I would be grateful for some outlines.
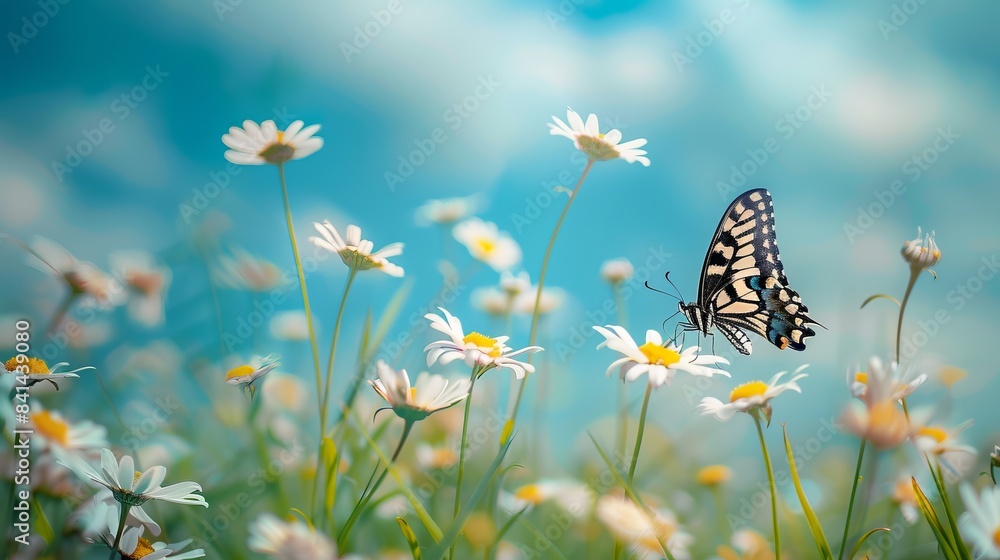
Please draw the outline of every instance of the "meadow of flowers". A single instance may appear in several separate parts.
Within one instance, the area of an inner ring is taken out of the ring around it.
[[[282,197],[286,232],[294,275],[248,250],[220,243],[223,216],[206,213],[186,246],[202,268],[213,306],[220,348],[183,368],[175,347],[155,344],[122,352],[98,369],[88,361],[87,331],[73,317],[106,314],[121,306],[136,329],[185,320],[166,311],[174,273],[159,257],[136,251],[112,253],[108,271],[72,255],[73,239],[4,237],[18,247],[24,261],[4,263],[7,275],[28,278],[31,267],[62,284],[51,312],[18,319],[10,330],[18,345],[4,360],[2,417],[5,558],[142,558],[411,559],[646,558],[689,559],[1000,558],[1000,493],[993,478],[1000,451],[986,457],[962,439],[967,423],[949,423],[939,407],[909,407],[915,392],[946,405],[962,371],[921,372],[899,351],[908,308],[948,251],[938,248],[933,231],[901,242],[897,265],[910,271],[908,284],[856,303],[874,316],[889,315],[897,324],[896,344],[859,366],[849,360],[828,366],[846,373],[840,393],[810,394],[809,350],[797,355],[802,366],[756,379],[730,367],[728,342],[679,329],[676,317],[655,325],[631,325],[625,296],[636,267],[622,258],[587,273],[606,282],[615,322],[592,326],[604,361],[574,366],[574,383],[602,384],[617,413],[578,427],[588,449],[573,460],[552,461],[539,435],[547,398],[562,389],[545,381],[552,364],[540,326],[565,303],[567,292],[545,285],[552,253],[573,250],[558,235],[575,202],[608,165],[650,164],[644,139],[625,140],[621,132],[570,110],[548,128],[587,160],[573,187],[556,189],[561,209],[540,262],[523,264],[520,244],[495,224],[477,217],[481,196],[426,201],[415,221],[441,229],[445,247],[439,258],[443,293],[484,266],[497,280],[472,292],[477,317],[457,317],[443,295],[408,325],[401,316],[408,289],[404,242],[366,239],[363,227],[330,219],[315,223],[312,231],[296,231],[289,191],[295,190],[297,161],[324,149],[318,124],[246,121],[223,134],[218,156],[253,173],[271,174]],[[673,440],[647,427],[648,419],[681,408],[679,431],[700,415],[719,421],[721,430],[752,425],[763,480],[702,452],[712,439],[692,431]],[[804,445],[790,440],[782,407],[794,398],[842,402],[842,415]],[[308,297],[320,289],[305,272],[314,266],[346,269],[338,309],[317,309]],[[372,302],[363,320],[344,311],[355,303],[351,287],[382,274],[399,280]],[[235,332],[223,327],[222,292],[246,293]],[[824,446],[838,432],[854,435],[850,469],[831,457],[845,450]],[[55,357],[42,355],[33,342],[57,332],[69,342]],[[412,352],[385,354],[390,335],[403,331]],[[201,405],[177,403],[175,387],[204,395]],[[681,405],[680,388],[700,390],[694,411]],[[897,482],[889,488],[870,484],[878,472],[892,472]],[[251,341],[249,354],[229,351],[232,336]],[[330,326],[331,337],[319,338],[317,324]]]

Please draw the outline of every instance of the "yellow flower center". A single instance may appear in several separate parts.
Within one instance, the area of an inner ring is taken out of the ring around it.
[[[284,142],[284,138],[285,134],[284,131],[278,131],[277,134],[277,143],[281,144]]]
[[[250,374],[255,371],[253,367],[247,364],[243,364],[232,369],[227,373],[226,378],[228,380],[233,378],[245,376]]]
[[[948,437],[948,433],[939,427],[929,426],[925,426],[918,429],[918,436],[930,437],[933,438],[936,442],[941,443],[945,441]]]
[[[450,449],[446,448],[437,448],[432,451],[430,459],[430,466],[434,468],[446,468],[456,463],[459,457]]]
[[[939,374],[939,379],[945,386],[950,388],[960,381],[965,378],[967,374],[966,371],[960,368],[952,366],[945,366]]]
[[[36,430],[49,440],[56,441],[65,447],[68,443],[68,439],[69,425],[46,410],[31,414],[31,419]]]
[[[408,397],[408,401],[411,403],[415,401],[416,395],[417,394],[416,387],[410,387],[409,390]]]
[[[474,241],[476,247],[485,255],[490,255],[496,248],[496,243],[491,239],[483,238],[479,238]]]
[[[769,386],[765,383],[761,381],[751,381],[738,386],[731,391],[730,398],[730,402],[734,402],[741,399],[745,399],[757,396],[763,396],[766,392]]]
[[[536,505],[542,502],[545,497],[538,484],[528,484],[517,489],[514,495],[516,498]]]
[[[650,364],[668,366],[680,362],[680,354],[673,350],[650,342],[648,342],[638,347],[638,350],[646,357]]]
[[[857,372],[855,375],[855,381],[860,383],[863,384],[867,385],[868,381],[868,377],[866,372]]]
[[[699,470],[697,474],[697,482],[702,485],[707,486],[713,486],[721,484],[728,481],[732,475],[732,471],[724,465],[710,465]]]
[[[160,274],[154,273],[130,272],[125,277],[126,283],[135,290],[147,296],[153,295],[157,293],[162,289],[163,283],[163,278]]]
[[[135,471],[133,477],[132,485],[133,484],[134,485],[139,479],[142,475],[144,473],[138,472],[140,471]]]
[[[994,544],[998,547],[1000,547],[1000,528],[998,528],[994,531],[993,536],[993,540]]]
[[[481,349],[490,349],[487,353],[491,358],[497,358],[501,356],[501,350],[498,342],[496,339],[488,337],[477,332],[471,332],[462,339],[465,344],[471,344]]]
[[[37,358],[31,357],[28,358],[26,363],[18,363],[16,357],[13,357],[5,362],[4,366],[7,371],[12,372],[16,371],[19,365],[27,366],[28,370],[27,374],[48,374],[50,371],[46,363],[42,360]]]
[[[154,549],[149,541],[140,537],[137,545],[135,549],[131,554],[126,556],[127,559],[132,560],[138,560],[154,552]]]

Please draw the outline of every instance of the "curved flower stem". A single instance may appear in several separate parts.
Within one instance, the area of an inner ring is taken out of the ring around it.
[[[529,339],[529,346],[534,345],[537,335],[537,329],[540,315],[539,311],[541,298],[549,262],[553,248],[562,225],[581,187],[595,160],[588,160],[575,187],[556,224],[544,255],[538,282],[535,300],[533,309]],[[504,428],[505,439],[510,437],[522,399],[527,379],[527,375],[521,380],[514,406],[507,421],[508,426]],[[526,361],[531,362],[532,357],[530,353]],[[507,442],[501,441],[501,445]]]
[[[897,327],[895,353],[895,360],[898,365],[900,360],[901,338],[901,334],[904,312],[915,283],[921,272],[919,268],[911,267],[910,277],[902,300],[901,299]]]
[[[120,502],[120,507],[119,526],[114,541],[109,559],[110,560],[114,560],[116,556],[120,555],[119,547],[131,506]]]
[[[54,314],[46,331],[47,335],[54,333],[59,327],[72,305],[76,300],[79,294],[78,292],[71,290],[57,309]]]
[[[322,414],[323,406],[321,389],[322,385],[318,347],[313,325],[311,309],[304,273],[297,245],[295,234],[283,164],[279,162],[278,168],[283,198],[286,222],[300,286],[314,366],[318,409]],[[325,427],[321,421],[318,437],[319,441],[318,446],[316,476],[313,483],[312,500],[312,509],[314,514],[318,482],[322,477],[322,460],[323,434]]]
[[[648,407],[652,389],[652,384],[647,384],[647,386],[642,404],[634,447],[627,480],[630,487],[633,481],[643,436]]]
[[[344,551],[351,529],[386,477],[389,471],[389,467],[394,464],[406,441],[414,424],[413,420],[409,420],[405,422],[402,434],[388,465],[384,468],[381,474],[372,487],[361,498],[342,529],[337,541],[339,551]]]
[[[465,458],[467,443],[469,420],[473,397],[473,390],[476,382],[482,371],[479,365],[473,367],[470,379],[470,383],[469,394],[465,402],[464,416],[457,476],[453,514],[457,519],[461,504],[461,493],[464,474]],[[449,550],[449,559],[454,559],[455,543],[453,542]]]
[[[350,268],[343,295],[340,304],[334,328],[330,351],[327,364],[327,368],[321,408],[320,413],[322,430],[321,434],[326,432],[326,424],[329,399],[329,393],[336,351],[344,312],[348,295],[357,271],[354,267]]]
[[[775,557],[776,559],[781,558],[780,549],[780,536],[777,512],[777,499],[776,490],[772,466],[769,454],[764,437],[760,419],[758,414],[752,414],[758,434],[769,481],[771,497],[773,534]]]
[[[851,493],[844,529],[840,553],[838,558],[842,560],[847,546],[847,542],[858,484],[860,477],[860,472],[867,443],[867,439],[862,439],[859,449],[858,457]]]

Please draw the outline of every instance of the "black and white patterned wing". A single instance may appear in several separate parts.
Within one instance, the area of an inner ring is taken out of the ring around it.
[[[797,293],[788,286],[778,250],[774,224],[773,204],[769,193],[763,189],[755,189],[742,194],[728,208],[720,223],[706,257],[699,293],[699,305],[713,314],[714,322],[741,353],[749,354],[751,350],[749,340],[738,328],[745,328],[763,336],[780,349],[791,348],[797,350],[805,349],[804,340],[816,333],[807,325],[817,323],[808,316],[808,310]]]

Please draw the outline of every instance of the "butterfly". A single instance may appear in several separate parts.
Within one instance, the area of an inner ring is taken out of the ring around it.
[[[798,293],[789,287],[779,255],[775,230],[772,198],[766,189],[754,189],[739,195],[726,210],[714,235],[704,262],[696,302],[678,304],[678,310],[688,320],[679,326],[686,331],[697,331],[709,337],[714,326],[744,355],[751,355],[752,343],[744,329],[759,334],[780,349],[790,348],[800,351],[805,349],[805,339],[816,334],[809,324],[821,325],[810,317]]]

